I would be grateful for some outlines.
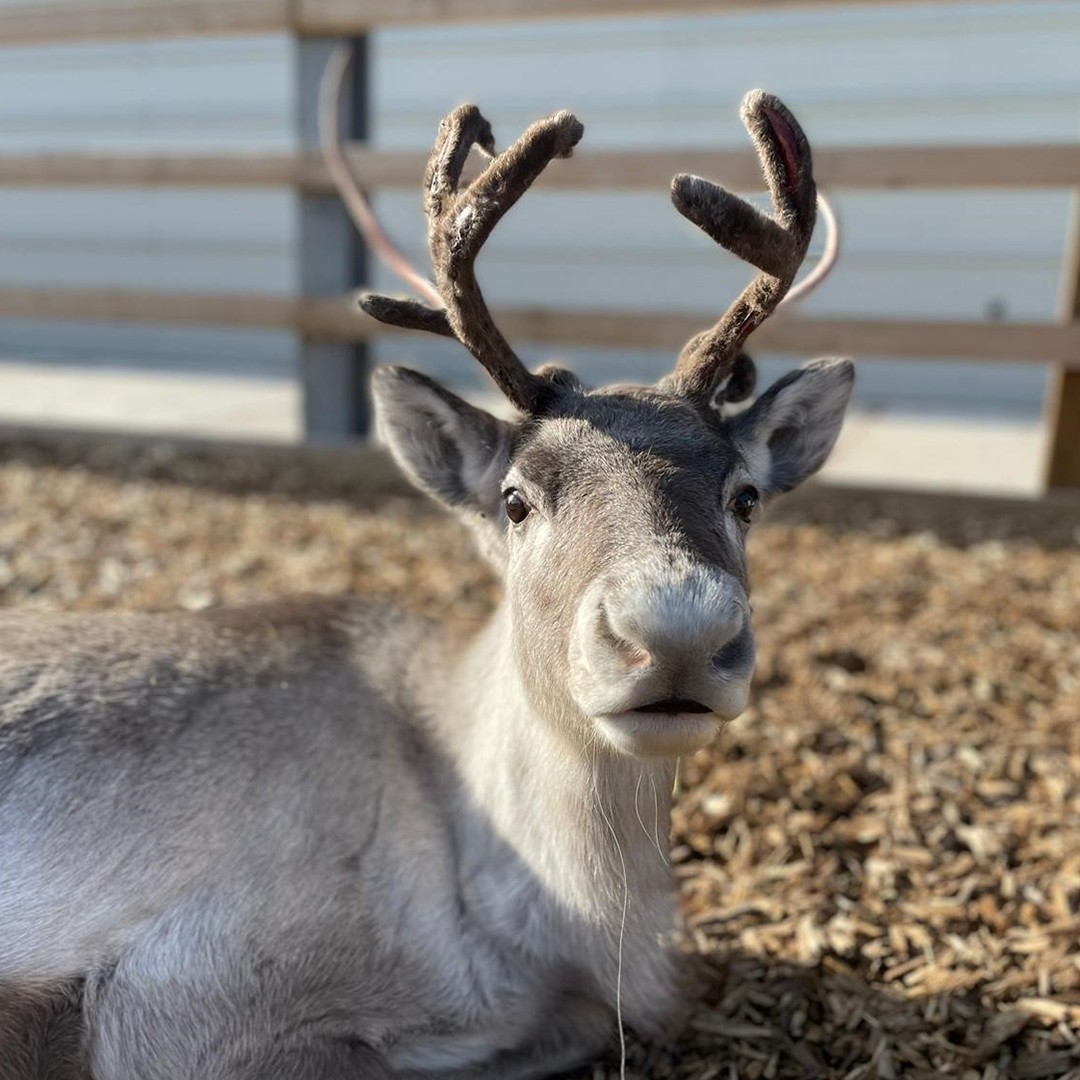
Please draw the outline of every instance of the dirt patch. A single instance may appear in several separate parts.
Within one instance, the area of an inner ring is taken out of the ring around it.
[[[752,543],[753,600],[761,654],[752,706],[712,750],[685,762],[672,854],[688,917],[687,945],[708,972],[706,1002],[675,1049],[631,1045],[628,1075],[693,1080],[840,1078],[1080,1078],[1080,553],[1075,505],[993,507],[918,497],[847,496],[818,491],[758,527]],[[193,607],[307,591],[349,591],[430,611],[487,608],[495,589],[458,526],[414,500],[391,494],[376,500],[296,466],[239,466],[145,449],[96,460],[21,447],[0,455],[0,603],[22,607],[83,609]],[[584,1073],[597,1080],[619,1076],[616,1060]]]

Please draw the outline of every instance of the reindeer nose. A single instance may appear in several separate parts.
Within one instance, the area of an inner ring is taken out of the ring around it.
[[[583,595],[571,636],[569,682],[572,695],[583,713],[617,725],[627,722],[630,741],[644,738],[642,724],[655,724],[657,715],[707,713],[731,720],[744,710],[754,663],[754,647],[746,594],[741,584],[732,574],[692,560],[658,556],[634,565],[624,565],[595,581]],[[712,738],[711,718],[698,732]]]
[[[752,662],[753,646],[743,588],[727,574],[702,568],[693,568],[683,572],[663,574],[614,592],[603,600],[599,632],[628,671],[660,670],[677,682],[681,675],[707,667],[716,669],[741,668]]]

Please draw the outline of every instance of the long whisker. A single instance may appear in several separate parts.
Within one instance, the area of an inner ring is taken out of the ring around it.
[[[634,805],[635,813],[638,823],[647,839],[651,839],[650,835],[642,817],[639,805],[639,796],[642,780],[644,776],[644,767],[639,774],[634,795]]]
[[[659,805],[658,792],[654,776],[650,775],[650,782],[654,797],[654,828],[652,837],[657,851],[661,858],[665,866],[669,865],[669,857],[662,847],[659,836]]]
[[[658,825],[651,834],[643,819],[639,805],[638,796],[644,774],[644,769],[641,770],[635,790],[634,805],[636,818],[647,840],[654,844],[663,863],[666,867],[667,861],[660,847],[657,836]],[[650,781],[655,795],[655,783],[654,779],[650,773]],[[656,817],[658,823],[658,804],[656,810]]]
[[[626,1080],[627,1046],[622,1011],[622,983],[624,942],[628,911],[629,894],[627,869],[624,854],[612,821],[604,807],[596,782],[596,771],[593,770],[593,790],[597,801],[597,805],[611,835],[620,860],[623,889],[623,901],[618,942],[616,993],[616,1015],[620,1046],[620,1080]]]

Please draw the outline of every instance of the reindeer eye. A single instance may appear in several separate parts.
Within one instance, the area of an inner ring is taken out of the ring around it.
[[[507,516],[512,523],[518,524],[526,518],[531,510],[530,506],[516,489],[510,489],[503,493],[504,504]]]
[[[760,498],[758,490],[751,486],[746,486],[738,491],[732,501],[732,509],[744,522],[749,522]]]

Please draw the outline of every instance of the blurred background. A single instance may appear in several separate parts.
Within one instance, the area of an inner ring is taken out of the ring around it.
[[[752,193],[758,173],[736,111],[745,90],[761,85],[783,96],[805,126],[844,227],[840,266],[797,314],[752,340],[764,382],[814,352],[846,352],[861,362],[855,410],[828,475],[837,482],[1036,495],[1048,486],[1080,486],[1080,451],[1053,443],[1080,439],[1080,392],[1053,362],[1080,362],[1080,335],[1053,325],[1074,307],[1072,188],[1080,183],[1080,1],[971,3],[615,3],[497,4],[499,21],[484,21],[490,4],[307,0],[291,9],[279,0],[127,0],[117,3],[0,0],[0,424],[21,430],[44,426],[275,443],[346,440],[367,430],[362,391],[365,365],[393,360],[423,367],[469,393],[489,392],[477,365],[455,344],[406,335],[371,337],[372,325],[341,303],[312,309],[311,298],[339,298],[360,284],[401,290],[358,244],[314,154],[316,84],[334,39],[355,39],[358,61],[345,122],[380,216],[418,266],[428,266],[417,184],[439,117],[463,99],[480,103],[504,146],[537,116],[567,106],[585,122],[586,136],[573,162],[558,163],[495,232],[480,260],[481,283],[527,360],[568,359],[589,382],[653,378],[667,369],[688,332],[717,318],[750,272],[675,214],[665,190],[673,172],[689,167]],[[561,313],[597,313],[565,327]]]

